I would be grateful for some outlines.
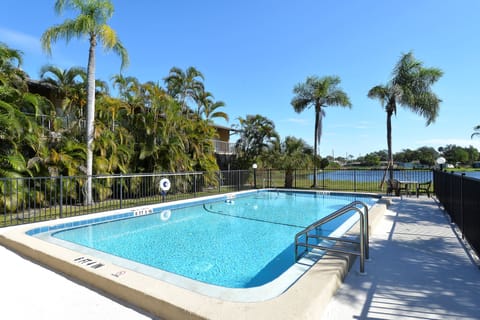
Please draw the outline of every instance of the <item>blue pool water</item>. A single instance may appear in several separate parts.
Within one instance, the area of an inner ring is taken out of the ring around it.
[[[54,232],[53,237],[77,244],[196,280],[220,286],[232,288],[249,288],[263,285],[275,279],[295,263],[294,250],[294,235],[310,224],[355,200],[359,200],[370,206],[378,199],[361,196],[290,192],[262,191],[234,197],[230,199],[223,198],[213,202],[191,204],[187,207],[155,208],[152,214],[82,226]],[[323,226],[321,230],[328,235],[350,217],[344,216]]]

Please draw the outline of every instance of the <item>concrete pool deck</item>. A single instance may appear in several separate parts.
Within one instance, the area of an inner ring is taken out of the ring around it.
[[[478,259],[462,241],[458,230],[451,224],[445,212],[439,208],[438,203],[428,198],[394,198],[382,222],[371,237],[370,247],[371,259],[366,265],[367,276],[362,276],[350,271],[342,285],[330,301],[321,320],[351,319],[480,319],[480,272]],[[357,268],[358,260],[352,268]]]
[[[358,260],[336,294],[325,307],[326,303],[319,305],[318,310],[310,310],[309,319],[480,319],[478,294],[480,290],[480,270],[455,233],[444,213],[431,198],[393,198],[392,204],[371,235],[371,260],[366,263],[366,275],[358,275]],[[86,319],[156,319],[155,317],[141,312],[75,282],[60,274],[44,268],[0,246],[1,271],[0,276],[0,298],[1,304],[0,313],[1,319]],[[269,318],[267,312],[264,319]],[[244,319],[250,318],[245,314]]]

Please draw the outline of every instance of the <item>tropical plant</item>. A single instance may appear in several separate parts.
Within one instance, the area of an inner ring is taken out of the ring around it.
[[[474,129],[474,133],[472,133],[471,138],[473,138],[477,136],[480,136],[480,125],[478,125],[473,128]]]
[[[40,70],[41,83],[50,87],[53,91],[52,102],[55,106],[54,112],[50,113],[55,124],[54,127],[56,131],[61,131],[65,132],[74,129],[78,130],[80,126],[79,122],[83,120],[84,109],[86,102],[86,79],[87,75],[85,69],[80,67],[74,67],[67,69],[62,69],[53,65],[45,65]],[[73,134],[78,134],[78,132],[70,132]]]
[[[198,107],[196,113],[200,118],[204,117],[208,122],[213,122],[212,118],[222,118],[227,121],[229,121],[229,117],[226,113],[222,111],[218,111],[219,108],[225,107],[225,103],[222,101],[215,101],[213,96],[209,91],[200,92],[198,98],[197,96],[198,102]]]
[[[297,84],[294,88],[293,91],[295,95],[291,102],[294,109],[297,113],[301,113],[307,108],[313,107],[315,110],[314,146],[314,155],[319,155],[318,148],[322,133],[322,121],[325,114],[324,108],[330,106],[351,107],[351,103],[348,96],[343,90],[338,87],[341,81],[339,77],[335,76],[327,76],[320,78],[315,76],[307,77],[306,82]],[[317,186],[316,164],[314,167],[313,187]]]
[[[56,42],[60,38],[65,38],[68,44],[71,38],[87,36],[89,41],[89,51],[87,71],[87,134],[86,132],[87,155],[86,176],[87,174],[86,196],[85,200],[86,204],[92,203],[91,179],[93,168],[93,151],[95,112],[95,53],[97,42],[101,42],[105,49],[112,50],[121,57],[121,68],[125,67],[128,63],[128,56],[126,50],[118,38],[116,33],[107,23],[112,16],[114,11],[114,7],[110,0],[56,0],[54,8],[57,14],[62,14],[65,10],[70,9],[79,13],[77,17],[73,19],[67,19],[62,24],[53,26],[45,31],[41,38],[42,45],[45,51],[51,54],[51,48],[52,42]]]
[[[279,157],[276,160],[276,166],[277,168],[285,170],[285,187],[289,188],[293,187],[293,173],[295,169],[303,169],[308,168],[308,166],[312,164],[313,149],[302,139],[299,139],[291,136],[287,136],[281,145]]]
[[[73,106],[78,105],[79,95],[84,90],[87,76],[85,69],[81,67],[74,67],[67,69],[62,69],[53,65],[44,65],[40,71],[40,82],[43,84],[51,85],[55,94],[55,98],[60,100],[60,107],[63,111],[68,113],[70,108]]]
[[[391,116],[397,112],[397,105],[407,108],[425,118],[427,126],[435,121],[439,111],[439,106],[441,101],[432,90],[432,85],[444,74],[439,68],[427,68],[423,67],[423,63],[415,59],[414,54],[410,52],[402,55],[399,61],[394,68],[391,80],[385,85],[378,85],[372,88],[368,93],[369,98],[379,100],[387,113],[387,144],[389,177],[391,181],[393,177],[392,133],[391,121]]]
[[[182,111],[186,112],[193,109],[188,104],[189,100],[197,104],[198,104],[198,97],[204,92],[204,86],[203,82],[204,78],[203,74],[194,67],[189,67],[184,71],[180,68],[174,67],[171,68],[168,76],[164,80],[167,86],[167,92],[173,97],[179,101],[182,107]]]
[[[238,156],[237,161],[240,168],[245,169],[249,168],[253,163],[257,161],[257,158],[265,152],[269,150],[272,145],[278,144],[279,136],[275,130],[275,126],[272,120],[258,114],[256,115],[247,115],[245,119],[238,117],[239,124],[235,126],[238,131],[240,136],[235,145]]]
[[[4,45],[0,44],[0,177],[20,177],[25,175],[29,176],[33,174],[29,169],[27,163],[29,157],[33,156],[43,143],[43,131],[41,127],[37,125],[37,119],[41,118],[48,102],[43,97],[27,92],[27,75],[20,68],[22,60],[22,52],[12,49]]]
[[[10,74],[16,72],[18,68],[19,68],[23,61],[22,52],[18,50],[10,48],[5,44],[0,42],[0,70],[4,73],[9,73],[8,71],[10,70]]]
[[[19,89],[23,91],[27,91],[27,87],[26,80],[27,76],[26,73],[21,70],[20,67],[23,62],[22,52],[18,50],[13,49],[2,43],[0,43],[0,83],[6,84],[7,82],[13,89]]]
[[[120,99],[124,100],[125,102],[130,103],[138,90],[140,84],[137,78],[130,76],[125,77],[121,74],[117,74],[112,77],[111,80],[113,84],[113,87],[118,89]]]
[[[119,123],[119,117],[126,114],[126,110],[127,106],[120,100],[109,96],[101,96],[97,101],[97,115],[95,129],[95,156],[94,167],[98,173],[108,174],[109,173],[127,173],[129,169],[129,165],[134,154],[134,138],[130,131]]]
[[[198,171],[205,171],[211,173],[219,170],[215,156],[215,150],[213,140],[217,134],[215,128],[207,121],[202,119],[198,119],[191,124],[193,125],[189,127],[190,130],[186,132],[190,147],[190,156],[193,161],[194,169]]]

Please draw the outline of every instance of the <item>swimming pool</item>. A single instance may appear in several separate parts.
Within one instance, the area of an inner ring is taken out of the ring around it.
[[[42,234],[43,239],[51,241],[51,237],[62,240],[55,243],[70,246],[66,241],[95,250],[210,284],[232,288],[249,288],[263,285],[275,279],[295,263],[293,241],[295,234],[309,225],[339,208],[358,198],[373,204],[373,198],[367,197],[271,191],[266,191],[258,193],[238,195],[232,198],[180,208],[166,208],[152,210],[150,214],[133,218],[122,219],[85,225],[52,232],[49,238]],[[322,230],[325,236],[330,234],[348,220],[349,216],[344,216],[324,226]]]
[[[251,302],[266,301],[280,295],[293,285],[317,260],[295,262],[293,243],[295,234],[313,222],[354,200],[359,200],[373,206],[378,197],[353,194],[342,194],[323,192],[300,192],[269,190],[260,190],[191,200],[180,203],[175,203],[104,213],[93,218],[83,217],[65,223],[51,222],[36,228],[30,227],[25,233],[30,237],[53,246],[67,248],[68,254],[67,261],[70,267],[75,266],[75,273],[86,271],[101,274],[114,282],[123,285],[133,278],[138,291],[150,291],[150,285],[138,288],[138,278],[160,280],[188,290],[225,301]],[[357,219],[346,217],[338,225],[325,225],[324,230],[327,234],[347,232]],[[169,293],[174,288],[169,286]]]

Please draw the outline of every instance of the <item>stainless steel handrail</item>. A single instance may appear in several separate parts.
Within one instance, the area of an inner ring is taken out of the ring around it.
[[[368,208],[366,204],[360,201],[356,200],[325,217],[313,223],[295,235],[295,258],[298,262],[298,247],[304,247],[305,249],[302,253],[306,252],[310,248],[320,249],[326,251],[330,251],[351,254],[360,256],[360,273],[365,274],[364,260],[369,258],[368,212]],[[342,215],[351,211],[355,211],[359,213],[360,217],[360,240],[358,241],[337,237],[321,236],[317,234],[313,235],[309,235],[311,231],[315,231],[322,225]],[[359,244],[360,248],[360,252],[350,251],[324,246],[317,244],[310,244],[309,241],[310,238],[324,239]],[[305,243],[299,241],[301,236],[305,236]],[[357,207],[357,206],[362,204],[364,211]]]

